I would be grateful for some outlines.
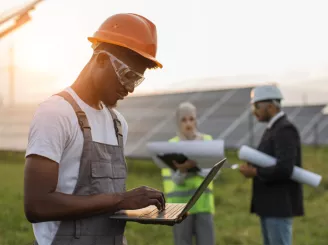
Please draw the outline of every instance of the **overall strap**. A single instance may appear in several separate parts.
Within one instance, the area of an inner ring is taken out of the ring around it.
[[[88,121],[87,117],[85,113],[76,102],[72,96],[67,92],[65,91],[63,91],[56,94],[57,95],[62,97],[69,103],[70,103],[74,110],[77,116],[79,124],[84,136],[84,139],[88,139],[86,140],[92,141],[91,128]]]
[[[111,108],[107,107],[112,117],[114,125],[115,131],[116,136],[118,141],[118,145],[123,148],[123,138],[122,127],[121,123],[118,118],[115,112]]]

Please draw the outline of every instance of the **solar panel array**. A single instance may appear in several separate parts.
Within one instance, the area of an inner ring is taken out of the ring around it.
[[[226,148],[237,148],[244,144],[256,147],[265,128],[265,124],[256,122],[256,119],[252,116],[249,105],[249,97],[252,87],[247,88],[231,89],[208,91],[200,91],[171,94],[165,94],[149,96],[140,96],[130,97],[125,100],[120,102],[117,109],[123,114],[129,125],[129,132],[127,145],[125,151],[127,156],[139,158],[149,157],[145,146],[148,141],[166,141],[175,136],[176,128],[175,113],[176,109],[181,102],[188,101],[192,102],[197,108],[198,112],[198,125],[201,132],[210,134],[215,138],[224,139]],[[0,108],[0,150],[18,150],[23,151],[26,149],[29,126],[36,106],[24,107],[15,106],[11,108]],[[318,144],[316,145],[328,144],[328,116],[321,113],[325,105],[314,105],[299,107],[295,106],[291,107],[284,107],[284,110],[290,119],[298,128],[302,138],[302,142],[307,145]]]
[[[314,126],[315,130],[311,130],[307,133],[307,137],[303,141],[304,144],[311,145],[328,145],[328,117],[327,115],[323,115],[320,120],[320,123],[314,124]]]
[[[184,101],[190,101],[197,107],[198,113],[199,131],[210,134],[215,138],[224,139],[226,148],[237,148],[244,144],[255,146],[258,144],[263,132],[265,128],[265,124],[256,122],[250,110],[249,103],[249,98],[252,87],[247,88],[232,89],[172,94],[158,95],[129,98],[119,105],[119,110],[127,119],[129,126],[129,136],[126,150],[126,154],[133,157],[144,157],[148,155],[145,145],[150,141],[166,141],[175,135],[176,128],[175,115],[175,111],[179,104]],[[328,119],[321,112],[325,105],[318,105],[299,107],[284,107],[284,110],[290,119],[297,127],[305,144],[315,144],[317,139],[318,144],[328,144],[328,133],[322,136],[318,139],[313,131],[317,125],[322,125],[317,128],[322,133],[328,126]],[[325,118],[324,122],[321,118]]]
[[[326,105],[311,105],[313,106],[299,107],[294,106],[288,107],[284,107],[283,110],[287,114],[289,119],[295,124],[299,131],[303,144],[311,145],[315,145],[315,138],[311,139],[310,136],[312,133],[315,137],[315,126],[322,123],[322,117],[324,116],[321,112]],[[265,124],[261,123],[255,123],[253,131],[254,135],[253,143],[250,145],[256,145],[258,144],[263,133],[265,129]],[[247,143],[244,136],[240,141],[235,144],[237,146]],[[322,142],[320,144],[328,144]],[[326,139],[328,136],[326,134]],[[245,134],[248,135],[250,134]]]
[[[0,150],[25,151],[27,143],[27,139],[30,123],[32,119],[34,110],[35,110],[36,106],[17,106],[11,107],[0,108]]]

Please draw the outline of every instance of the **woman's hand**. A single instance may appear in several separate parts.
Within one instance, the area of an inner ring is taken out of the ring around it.
[[[193,168],[197,166],[196,164],[197,163],[191,160],[188,160],[184,162],[185,163],[180,164],[175,161],[173,161],[174,164],[177,169],[179,169],[180,172],[184,173],[188,171],[188,169],[189,169]]]

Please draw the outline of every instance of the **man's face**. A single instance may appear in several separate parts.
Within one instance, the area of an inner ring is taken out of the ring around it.
[[[272,104],[269,102],[257,102],[253,104],[252,105],[252,110],[253,114],[257,119],[260,122],[267,122],[269,121],[271,117],[269,111]]]
[[[196,130],[196,118],[194,116],[190,115],[189,116],[185,116],[181,118],[180,125],[180,129],[182,134],[186,136],[193,134]]]
[[[145,63],[143,58],[131,52],[124,52],[112,54],[112,52],[101,50],[95,54],[94,64],[94,68],[92,73],[93,81],[97,94],[100,100],[106,105],[114,108],[119,100],[123,100],[129,93],[133,93],[135,86],[138,82],[142,80],[143,75],[147,67]]]

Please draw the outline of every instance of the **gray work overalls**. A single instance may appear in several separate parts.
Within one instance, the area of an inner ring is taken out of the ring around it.
[[[123,137],[121,128],[121,124],[113,110],[108,108],[113,119],[118,145],[108,145],[92,141],[91,129],[88,122],[86,115],[81,109],[69,93],[63,91],[58,94],[70,103],[76,113],[83,134],[84,140],[83,149],[80,164],[79,174],[73,195],[91,195],[103,193],[116,193],[125,191],[125,183],[127,168],[123,151]],[[61,221],[60,225],[51,245],[127,245],[124,233],[126,222],[122,221],[117,221],[109,219],[109,214],[103,214],[77,220],[67,221]]]

